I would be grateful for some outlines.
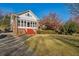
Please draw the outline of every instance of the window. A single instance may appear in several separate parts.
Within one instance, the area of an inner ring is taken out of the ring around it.
[[[28,16],[30,17],[32,16],[28,13],[24,15]]]
[[[35,21],[35,26],[36,28],[37,24]]]
[[[29,12],[27,15],[28,16],[30,16]]]
[[[17,23],[19,27],[20,25],[20,20],[17,20]]]
[[[26,28],[26,21],[24,21],[24,25]]]
[[[33,23],[33,28],[34,26],[34,21]]]
[[[31,23],[31,28],[32,26],[32,21]]]
[[[33,22],[33,27],[36,27],[36,22]]]
[[[30,22],[27,22],[27,27],[30,27]]]
[[[21,26],[23,27],[23,19],[21,22]]]

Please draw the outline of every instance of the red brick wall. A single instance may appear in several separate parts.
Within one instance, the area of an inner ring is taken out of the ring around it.
[[[18,28],[18,30],[17,35],[21,35],[26,34],[25,30],[20,28]]]
[[[16,16],[14,15],[12,15],[13,21],[12,25],[13,33],[14,34],[16,35],[18,31],[16,19]]]

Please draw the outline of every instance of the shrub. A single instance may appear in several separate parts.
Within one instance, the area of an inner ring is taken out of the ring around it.
[[[0,21],[0,29],[4,31],[7,29],[9,30],[10,28],[10,16],[6,15],[7,16],[4,16],[3,20]]]
[[[71,34],[72,36],[72,34],[77,32],[78,27],[76,23],[72,21],[65,23],[60,29],[60,33],[65,34]]]

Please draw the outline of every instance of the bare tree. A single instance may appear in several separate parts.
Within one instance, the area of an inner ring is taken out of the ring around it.
[[[48,15],[43,18],[40,22],[41,27],[42,26],[45,25],[47,29],[49,29],[58,30],[58,29],[60,25],[60,20],[56,13],[49,13]]]
[[[69,9],[68,9],[71,15],[74,16],[79,16],[79,4],[77,3],[70,3],[72,4],[67,4],[67,5]]]

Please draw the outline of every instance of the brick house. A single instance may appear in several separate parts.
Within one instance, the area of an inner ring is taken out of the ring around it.
[[[38,29],[38,20],[37,22],[38,19],[36,15],[30,10],[23,12],[19,14],[11,14],[11,24],[10,22],[11,26],[11,30],[14,32],[12,33],[16,35],[29,34],[36,34]]]

